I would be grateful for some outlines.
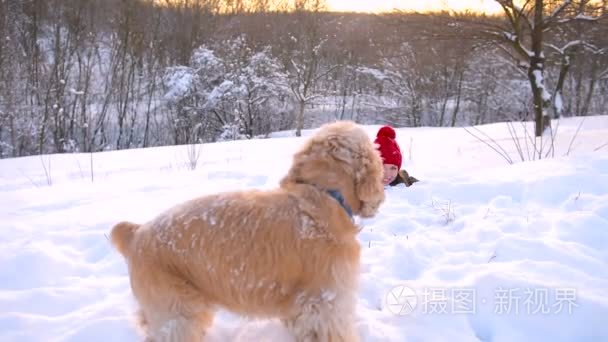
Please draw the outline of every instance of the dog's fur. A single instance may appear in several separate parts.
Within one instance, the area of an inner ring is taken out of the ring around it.
[[[297,341],[358,341],[354,320],[359,264],[359,245],[355,237],[359,230],[342,206],[326,190],[339,190],[355,215],[371,218],[384,200],[381,159],[375,147],[365,132],[353,122],[338,122],[322,126],[295,155],[289,172],[281,181],[278,189],[267,191],[252,190],[222,193],[197,198],[171,208],[144,225],[122,222],[114,226],[111,233],[111,240],[116,249],[124,256],[128,265],[131,289],[140,307],[140,322],[148,341],[201,341],[212,322],[215,310],[222,308],[250,317],[281,319]]]

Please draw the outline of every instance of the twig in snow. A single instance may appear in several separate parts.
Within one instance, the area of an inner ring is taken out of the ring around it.
[[[551,157],[554,157],[555,155],[555,138],[557,134],[558,128],[559,130],[560,121],[561,120],[557,119],[557,123],[554,131],[552,126],[550,124],[549,127],[551,131],[551,146],[549,150],[545,155],[545,159],[546,158],[550,155],[548,154],[551,153]]]
[[[593,150],[593,151],[597,151],[607,146],[608,146],[608,142],[606,143],[605,143],[602,145],[601,145]]]
[[[534,146],[535,148],[536,144],[532,139],[531,135],[530,135],[525,121],[522,121],[516,118],[512,115],[510,115],[511,122],[507,123],[509,124],[515,121],[519,121],[522,127],[524,134],[524,140],[527,158],[527,160],[532,160],[531,156],[530,155],[530,145]],[[515,135],[518,139],[514,125],[512,128],[514,136]],[[522,150],[522,156],[523,154],[523,148],[519,148]],[[535,157],[536,151],[535,152],[533,156],[534,157]],[[522,143],[519,143],[520,147]],[[518,144],[517,140],[516,145]]]
[[[90,170],[91,178],[91,182],[94,182],[94,176],[93,159],[93,152],[90,152]]]
[[[519,138],[515,129],[512,122],[507,122],[507,127],[516,147],[518,154],[519,154],[522,161],[525,161],[523,151],[521,147],[521,143],[519,142]]]
[[[512,165],[513,163],[513,161],[509,155],[509,153],[503,148],[500,145],[494,138],[490,137],[486,132],[482,131],[479,127],[473,126],[473,128],[483,135],[496,145],[496,147],[498,147],[511,162]]]
[[[51,158],[52,157],[48,156],[48,167],[45,163],[42,155],[40,155],[40,158],[41,162],[45,175],[47,183],[47,185],[51,186],[52,185],[51,168]]]
[[[587,117],[583,117],[583,118],[578,126],[576,131],[573,137],[572,138],[567,151],[566,154],[566,156],[568,156],[570,152],[574,141],[578,135],[579,132],[586,118]]]
[[[523,128],[526,136],[526,141],[525,139],[528,158],[528,160],[532,160],[535,159],[537,151],[536,139],[532,136],[528,130],[528,129],[525,122],[521,122]],[[530,146],[531,144],[534,149],[534,151],[532,155],[532,159],[530,156]]]
[[[509,160],[511,160],[511,163],[513,163],[511,159],[508,154],[508,153],[501,145],[496,142],[496,140],[491,137],[486,133],[484,132],[479,128],[475,126],[473,126],[473,128],[483,135],[496,145],[502,152],[506,156],[507,156]]]
[[[509,156],[504,154],[496,148],[486,141],[474,134],[465,127],[463,127],[465,131],[480,141],[485,144],[501,156],[510,164],[513,164],[513,162],[509,157]],[[496,143],[493,139],[489,139],[493,142]]]
[[[83,173],[82,168],[78,159],[75,161],[77,161],[77,165],[79,169],[79,171],[81,178],[84,178],[84,174]]]
[[[187,160],[187,165],[189,169],[193,171],[197,168],[198,162],[199,159],[201,154],[202,146],[201,144],[191,143],[186,146]]]
[[[34,180],[25,173],[26,172],[21,171],[21,172],[28,180],[33,186],[38,188],[39,186],[40,188],[40,185],[33,181]]]
[[[432,198],[430,207],[431,207],[439,211],[444,218],[445,220],[445,225],[449,224],[455,220],[455,216],[453,208],[453,207],[450,200],[444,203],[439,203],[433,199]]]

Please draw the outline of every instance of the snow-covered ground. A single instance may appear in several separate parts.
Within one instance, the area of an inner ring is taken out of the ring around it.
[[[461,128],[405,128],[397,130],[404,157],[404,168],[422,181],[410,187],[387,188],[387,199],[376,218],[361,220],[362,269],[358,310],[358,328],[364,341],[608,341],[608,145],[608,116],[586,117],[575,141],[571,141],[582,119],[563,119],[559,124],[554,159],[511,164]],[[139,340],[130,320],[134,308],[123,258],[112,249],[107,239],[111,226],[120,220],[143,222],[175,203],[203,194],[236,189],[275,187],[291,163],[291,157],[303,140],[282,132],[269,139],[208,144],[197,147],[200,157],[195,171],[187,168],[188,150],[187,146],[167,147],[88,154],[64,154],[0,160],[0,341],[132,341]],[[278,321],[245,321],[227,312],[220,312],[208,339],[212,341],[280,341],[288,338]],[[478,127],[497,141],[516,162],[519,157],[505,123]],[[371,139],[379,126],[367,126]]]

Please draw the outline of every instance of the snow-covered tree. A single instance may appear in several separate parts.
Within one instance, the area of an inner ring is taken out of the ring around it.
[[[10,156],[19,156],[19,136],[26,133],[23,130],[23,126],[18,124],[17,109],[18,104],[24,102],[18,98],[21,95],[17,93],[18,82],[17,84],[18,76],[22,71],[22,64],[18,63],[21,53],[19,45],[19,31],[23,29],[26,24],[26,18],[20,6],[15,2],[1,1],[0,4],[0,158]]]
[[[287,81],[287,76],[283,71],[277,59],[272,57],[270,47],[266,47],[261,51],[254,54],[248,59],[247,65],[234,75],[239,91],[236,111],[241,118],[240,122],[245,135],[249,138],[259,134],[267,134],[274,128],[272,122],[285,115],[289,108],[289,103],[288,99],[290,90]]]
[[[189,143],[203,139],[210,122],[205,119],[209,111],[213,111],[219,100],[231,85],[226,83],[224,78],[225,72],[223,60],[215,56],[214,52],[205,46],[201,46],[194,51],[188,66],[176,66],[168,67],[163,78],[164,99],[172,114],[169,122],[172,127],[174,143],[178,144]]]
[[[575,21],[584,21],[589,22],[598,21],[603,15],[595,5],[593,1],[587,0],[574,1],[570,0],[555,1],[539,0],[526,0],[522,2],[516,2],[512,0],[495,0],[502,6],[506,19],[503,26],[489,28],[484,31],[505,43],[505,51],[513,56],[522,68],[526,70],[534,101],[535,123],[535,136],[541,136],[544,128],[548,126],[549,117],[545,111],[552,101],[557,114],[561,113],[563,100],[561,90],[569,64],[568,58],[570,50],[579,45],[579,41],[567,42],[559,47],[552,47],[563,55],[561,73],[556,88],[553,92],[549,89],[545,77],[547,41],[548,34],[560,26]]]
[[[258,52],[253,52],[246,44],[245,37],[239,37],[232,40],[222,42],[221,47],[213,51],[206,47],[195,49],[189,66],[178,66],[168,68],[165,78],[165,100],[178,114],[174,120],[176,131],[187,130],[192,127],[197,127],[201,131],[194,134],[195,139],[205,135],[209,138],[219,138],[224,139],[242,137],[251,138],[257,135],[265,134],[276,128],[273,122],[281,122],[276,117],[284,114],[288,109],[289,97],[289,89],[286,76],[282,71],[280,64],[270,53],[270,48],[265,48]],[[196,122],[203,125],[196,126]],[[236,128],[238,134],[234,133]]]
[[[367,96],[367,103],[374,103],[374,110],[384,115],[391,123],[400,125],[411,126],[430,125],[434,126],[455,125],[459,113],[462,108],[465,97],[464,85],[467,81],[465,75],[468,68],[472,49],[469,43],[446,42],[443,46],[425,49],[420,43],[416,45],[408,42],[403,42],[395,49],[384,53],[378,65],[374,67],[359,67],[359,73],[377,82],[382,92],[382,96],[372,93]]]
[[[323,50],[328,43],[328,39],[321,30],[322,19],[319,13],[324,9],[325,3],[321,0],[297,0],[296,5],[296,14],[298,22],[297,29],[287,35],[286,39],[289,50],[284,58],[285,66],[288,71],[290,88],[297,102],[296,123],[296,136],[300,136],[304,126],[305,108],[315,99],[323,95],[323,91],[317,88],[317,83],[341,65],[327,62],[323,57]]]
[[[418,69],[415,67],[416,59],[416,54],[410,43],[402,43],[396,54],[382,58],[378,66],[372,67],[361,67],[357,70],[361,75],[377,82],[382,90],[382,96],[380,97],[373,93],[368,96],[367,103],[371,104],[376,112],[382,113],[392,124],[407,126],[420,126],[422,118],[423,104],[423,97],[419,93],[422,89],[422,83],[426,81],[423,76],[417,73]]]

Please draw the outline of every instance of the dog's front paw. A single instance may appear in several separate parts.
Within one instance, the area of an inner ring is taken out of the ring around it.
[[[361,208],[359,213],[359,217],[360,216],[364,218],[369,218],[374,217],[377,213],[383,201],[365,201],[367,202],[362,202]]]

